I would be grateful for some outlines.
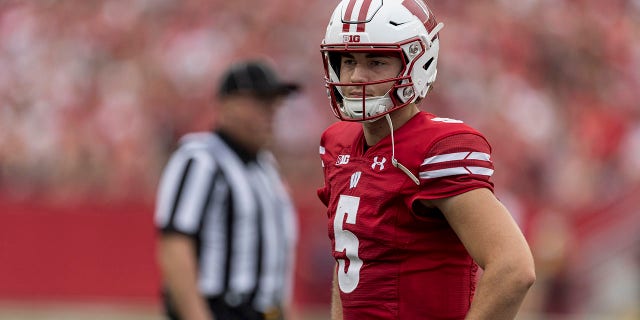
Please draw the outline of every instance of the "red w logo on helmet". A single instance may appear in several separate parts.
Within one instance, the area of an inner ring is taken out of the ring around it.
[[[353,25],[357,25],[357,32],[364,32],[367,19],[368,12],[371,6],[372,0],[350,0],[344,13],[343,19],[343,32],[348,32],[352,24]],[[357,17],[353,17],[354,9],[358,4],[360,9],[359,9]]]

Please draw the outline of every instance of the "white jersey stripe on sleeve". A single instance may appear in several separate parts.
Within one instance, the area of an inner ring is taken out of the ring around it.
[[[494,170],[488,168],[482,167],[456,167],[452,168],[441,169],[435,170],[423,171],[418,174],[421,179],[431,179],[456,175],[475,174],[479,175],[492,176]]]
[[[481,152],[471,152],[471,154],[465,159],[476,160],[490,161],[490,154]]]
[[[493,169],[482,167],[467,167],[468,170],[473,174],[489,176],[493,176],[492,175],[494,171]]]
[[[425,161],[421,164],[423,165],[439,163],[453,161],[465,159],[466,156],[469,155],[469,152],[458,152],[456,153],[445,154],[433,156],[424,160]]]
[[[423,171],[419,173],[419,177],[422,179],[430,179],[443,177],[448,176],[458,175],[469,174],[469,171],[463,167],[457,167],[453,168],[441,169],[437,170]]]
[[[490,155],[486,153],[480,152],[458,152],[456,153],[452,153],[433,156],[425,159],[421,165],[424,165],[440,163],[452,161],[465,160],[463,159],[475,160],[490,161]]]

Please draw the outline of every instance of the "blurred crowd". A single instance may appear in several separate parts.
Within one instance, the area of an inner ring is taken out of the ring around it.
[[[278,141],[275,149],[301,210],[301,230],[312,237],[303,245],[322,251],[320,256],[304,252],[309,269],[326,267],[327,243],[323,209],[314,194],[322,182],[316,143],[323,128],[334,121],[325,94],[319,45],[335,1],[248,0],[0,1],[0,195],[6,199],[64,202],[85,200],[112,201],[134,198],[153,202],[160,171],[178,138],[188,131],[207,130],[215,114],[213,95],[220,72],[234,60],[261,55],[270,57],[286,77],[301,82],[305,91],[289,100],[278,117]],[[566,258],[576,240],[570,229],[580,214],[590,214],[629,197],[640,185],[640,0],[563,0],[491,1],[434,0],[430,3],[445,27],[441,33],[439,72],[435,88],[421,108],[445,117],[461,119],[485,133],[494,148],[496,192],[513,213],[532,243],[539,270],[538,290],[528,308],[544,312],[588,311],[589,306],[580,305],[561,289],[571,287]],[[626,285],[634,275],[629,304],[615,305],[621,315],[638,314],[640,242],[636,231],[623,240],[611,241],[612,250],[623,250],[617,274],[630,274],[617,281]],[[640,216],[640,203],[636,203],[618,216]],[[617,248],[618,243],[636,243],[631,247]]]

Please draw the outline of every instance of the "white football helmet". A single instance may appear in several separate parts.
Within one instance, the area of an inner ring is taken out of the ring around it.
[[[434,15],[423,0],[342,0],[332,14],[321,47],[324,63],[326,88],[333,112],[339,119],[349,121],[373,121],[392,111],[403,107],[425,97],[436,77],[439,45],[438,33],[443,27],[443,23],[437,23]],[[341,55],[350,52],[374,52],[399,55],[403,63],[403,69],[397,77],[373,82],[359,83],[364,93],[367,85],[389,82],[393,82],[392,88],[383,96],[376,97],[348,98],[343,95],[342,87],[355,85],[351,83],[341,82],[339,78]]]

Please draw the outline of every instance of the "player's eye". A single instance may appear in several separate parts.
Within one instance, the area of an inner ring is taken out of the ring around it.
[[[349,58],[343,58],[342,61],[342,65],[347,66],[352,66],[356,64],[356,63],[355,59]]]
[[[373,67],[378,67],[383,66],[387,64],[385,61],[381,60],[371,60],[370,62],[369,60],[369,65]]]

